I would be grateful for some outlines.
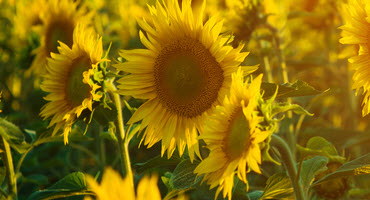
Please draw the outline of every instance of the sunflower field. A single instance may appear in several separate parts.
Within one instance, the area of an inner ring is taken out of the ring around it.
[[[370,0],[38,0],[0,0],[0,200],[44,200],[59,199],[82,200],[234,200],[295,199],[299,200],[370,199]]]

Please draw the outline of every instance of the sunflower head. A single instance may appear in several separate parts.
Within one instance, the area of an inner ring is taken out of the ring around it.
[[[70,48],[72,47],[73,41],[73,33],[76,26],[79,23],[87,25],[90,24],[92,13],[87,13],[87,8],[84,4],[79,5],[80,1],[66,0],[51,0],[44,4],[45,7],[40,14],[40,18],[42,26],[40,31],[41,37],[41,43],[40,47],[35,50],[36,55],[35,59],[32,64],[31,68],[34,72],[38,74],[42,74],[46,72],[46,68],[45,65],[51,53],[58,53],[59,41],[62,42]]]
[[[101,183],[99,184],[96,182],[95,178],[89,175],[86,176],[87,186],[96,194],[97,200],[158,200],[162,200],[161,195],[157,185],[158,181],[158,175],[144,176],[139,182],[136,191],[136,196],[135,194],[135,190],[133,186],[129,177],[122,178],[121,175],[110,167],[106,167],[104,171]],[[172,200],[186,200],[185,195],[180,195]],[[91,200],[91,197],[85,197],[84,200]]]
[[[369,102],[370,96],[369,89],[370,91],[370,75],[369,77],[370,69],[368,65],[370,61],[370,43],[368,38],[370,37],[370,23],[367,21],[370,15],[367,2],[363,0],[349,0],[347,4],[342,4],[341,11],[342,17],[345,24],[339,28],[342,29],[342,37],[339,41],[344,44],[354,45],[356,49],[358,49],[357,55],[353,56],[347,60],[352,63],[350,69],[354,70],[352,88],[356,90],[356,94],[363,87],[364,96],[362,115],[365,116],[370,112],[370,106]]]
[[[259,166],[261,163],[261,151],[260,144],[264,142],[272,133],[272,128],[263,126],[264,119],[259,109],[259,104],[262,98],[260,92],[260,88],[262,75],[257,76],[248,86],[248,82],[243,82],[243,74],[241,69],[238,72],[233,74],[230,95],[224,99],[223,104],[217,107],[217,111],[212,115],[206,124],[204,133],[199,136],[199,139],[203,139],[210,150],[210,155],[198,165],[194,172],[199,175],[205,174],[203,181],[207,181],[211,188],[218,186],[216,197],[223,189],[223,197],[229,196],[230,200],[232,191],[234,179],[234,173],[237,169],[238,178],[247,184],[246,173],[252,170],[257,173],[261,173]]]
[[[240,0],[236,1],[228,1],[228,7],[226,15],[227,21],[227,27],[229,30],[233,30],[234,37],[233,45],[236,46],[242,41],[247,43],[250,39],[253,32],[258,24],[262,23],[259,15],[262,9],[261,2],[253,0],[247,1]],[[250,20],[244,20],[248,18]]]
[[[85,109],[92,111],[92,103],[100,100],[101,94],[97,90],[101,87],[98,82],[94,79],[94,75],[99,73],[98,65],[102,60],[103,49],[102,48],[102,38],[96,35],[94,31],[79,24],[74,30],[73,37],[73,42],[72,49],[60,41],[59,54],[52,53],[47,64],[47,72],[44,76],[44,80],[40,88],[50,94],[44,98],[49,101],[42,109],[41,116],[45,118],[53,117],[48,127],[55,125],[53,135],[63,126],[64,131],[64,142],[68,143],[68,135],[71,130],[72,125]]]
[[[170,0],[163,4],[157,2],[155,6],[149,6],[152,17],[152,23],[147,23],[144,19],[137,22],[146,33],[139,32],[141,41],[148,49],[124,50],[120,55],[128,61],[114,65],[118,70],[131,73],[119,80],[118,92],[122,95],[130,95],[136,98],[149,99],[134,114],[128,123],[131,124],[142,120],[140,128],[145,129],[142,142],[150,147],[159,141],[162,141],[162,156],[166,150],[169,158],[177,147],[181,156],[187,145],[190,159],[194,160],[194,154],[200,155],[197,138],[198,132],[202,132],[202,125],[207,115],[213,111],[216,106],[220,104],[229,90],[231,82],[231,74],[235,72],[248,54],[240,52],[244,45],[234,48],[230,46],[230,36],[220,35],[223,22],[216,17],[212,17],[204,25],[203,21],[204,1],[201,9],[193,11],[190,0],[183,0],[180,8],[177,0]],[[257,67],[244,67],[249,73]]]
[[[146,200],[144,199],[160,200],[161,196],[159,190],[157,186],[158,178],[157,176],[152,176],[150,177],[146,176],[140,180],[137,190],[137,195],[135,195],[135,190],[133,186],[129,177],[123,179],[120,174],[108,166],[104,171],[101,183],[99,185],[96,181],[93,176],[86,176],[86,180],[88,185],[92,191],[96,194],[97,200]],[[90,200],[91,198],[85,196],[85,200]]]
[[[46,7],[45,5],[47,4],[45,0],[34,0],[30,1],[24,0],[20,0],[22,1],[17,1],[16,6],[16,15],[14,19],[15,27],[15,34],[16,34],[22,39],[23,39],[27,38],[28,34],[32,31],[39,33],[40,32],[40,28],[42,25],[42,21],[39,13],[43,13]]]

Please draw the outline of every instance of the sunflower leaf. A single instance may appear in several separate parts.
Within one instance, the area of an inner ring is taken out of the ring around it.
[[[294,89],[294,88],[289,87],[282,85],[280,85],[273,83],[262,82],[261,85],[261,90],[265,91],[263,96],[265,100],[266,99],[270,98],[275,94],[276,90],[277,88],[278,90],[277,97],[279,97],[289,93],[295,90]]]
[[[301,174],[301,178],[304,189],[304,191],[306,191],[305,189],[307,189],[313,181],[317,173],[324,171],[327,169],[326,165],[329,161],[329,159],[327,157],[323,156],[316,156],[312,158],[304,161],[303,160]]]
[[[259,199],[261,200],[266,199],[280,199],[292,197],[293,193],[293,190],[290,179],[287,175],[288,174],[281,172],[283,173],[277,173],[272,176],[267,180],[265,188],[263,194]]]
[[[80,172],[75,172],[66,176],[50,187],[44,190],[40,190],[35,192],[28,197],[28,200],[34,200],[49,199],[65,197],[80,195],[84,195],[91,194],[91,192],[88,192],[84,174]]]
[[[247,198],[248,196],[249,200],[258,200],[262,197],[264,192],[259,190],[255,190],[257,191],[254,191],[247,193]]]
[[[271,115],[272,116],[277,115],[275,114],[282,113],[288,111],[292,111],[297,114],[303,114],[311,116],[313,116],[314,115],[310,113],[302,107],[296,104],[282,103],[278,103],[280,104],[275,104],[272,106]]]
[[[367,174],[370,174],[370,153],[368,153],[356,159],[351,161],[344,164],[336,171],[332,173],[327,175],[321,179],[315,182],[313,185],[316,185],[326,181],[338,178],[352,176]]]
[[[29,144],[25,141],[25,137],[21,130],[15,125],[12,123],[2,118],[0,118],[0,136],[4,138],[14,150],[15,150],[19,153],[22,153],[26,151],[31,145]]]
[[[200,162],[201,161],[196,160],[195,159],[193,163],[188,159],[186,159],[179,163],[176,167],[170,180],[170,185],[175,189],[180,189],[178,190],[186,189],[190,188],[197,184],[201,179],[198,177],[193,173],[195,168],[197,167]]]
[[[297,144],[296,146],[298,151],[302,154],[303,157],[308,156],[310,156],[319,155],[328,157],[330,161],[344,162],[345,158],[341,156],[339,156],[335,147],[328,141],[322,137],[318,136],[314,137],[312,137],[307,143],[306,147],[303,147]]]
[[[317,90],[304,81],[298,80],[293,83],[280,84],[268,83],[263,83],[261,84],[261,88],[264,92],[264,98],[267,99],[273,96],[276,90],[277,87],[278,89],[276,99],[286,98],[291,97],[295,97],[308,96],[317,95],[328,91],[329,90],[321,91]]]
[[[136,172],[140,174],[146,171],[154,168],[163,166],[176,165],[180,162],[181,159],[177,156],[175,155],[173,156],[169,159],[164,158],[159,155],[158,155],[153,158],[143,163],[136,163],[135,166]]]

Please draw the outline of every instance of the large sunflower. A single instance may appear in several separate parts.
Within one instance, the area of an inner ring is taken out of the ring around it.
[[[247,82],[243,83],[243,75],[241,70],[233,74],[230,96],[225,98],[222,106],[218,106],[216,111],[210,118],[206,124],[204,133],[198,138],[204,140],[207,146],[210,150],[209,156],[200,163],[194,171],[197,175],[205,174],[203,180],[210,184],[211,188],[219,186],[216,192],[216,197],[223,189],[223,197],[229,196],[230,200],[233,186],[235,170],[237,169],[238,178],[247,184],[246,174],[251,169],[257,173],[261,173],[259,166],[261,162],[261,151],[259,145],[273,132],[268,129],[261,128],[261,123],[264,119],[260,117],[257,108],[258,102],[261,97],[260,90],[262,75],[253,80],[247,88]]]
[[[97,36],[92,29],[88,29],[79,25],[74,29],[73,38],[73,45],[71,49],[65,44],[60,42],[59,50],[60,54],[51,53],[51,58],[48,58],[48,62],[46,66],[47,71],[40,89],[50,93],[45,99],[49,102],[42,109],[40,115],[45,119],[53,116],[48,127],[55,125],[53,136],[63,126],[64,141],[68,144],[68,135],[73,124],[80,115],[84,109],[88,109],[92,112],[92,102],[100,99],[101,95],[96,94],[96,90],[100,87],[91,78],[94,74],[95,70],[97,70],[97,66],[101,61],[103,51],[102,46],[102,38]]]
[[[162,157],[166,150],[169,158],[177,147],[181,156],[188,145],[189,156],[193,161],[195,153],[199,155],[198,140],[197,142],[198,130],[202,132],[202,123],[207,120],[206,116],[212,111],[215,106],[221,103],[224,97],[229,90],[232,74],[244,60],[248,53],[240,53],[242,45],[235,49],[227,45],[231,37],[220,36],[222,22],[213,17],[204,24],[202,18],[204,7],[193,13],[190,0],[183,0],[181,10],[177,0],[169,0],[162,4],[157,1],[156,6],[149,6],[152,16],[153,27],[144,20],[138,20],[138,23],[146,33],[140,32],[140,38],[142,42],[148,49],[123,50],[120,55],[128,61],[114,66],[121,71],[132,73],[119,80],[118,92],[123,95],[130,95],[136,98],[149,99],[134,114],[128,123],[132,124],[141,120],[142,129],[146,128],[143,139],[145,145],[150,147],[162,139]],[[253,71],[257,67],[245,67],[247,72]]]
[[[50,58],[50,53],[57,53],[57,49],[59,45],[58,42],[59,40],[71,48],[73,43],[73,33],[75,28],[78,23],[85,24],[89,24],[91,20],[92,14],[87,12],[87,6],[77,4],[81,1],[65,0],[49,0],[40,14],[41,24],[42,22],[41,35],[41,43],[40,47],[35,50],[36,55],[35,59],[32,64],[31,68],[34,72],[38,74],[42,74],[46,72],[45,68],[46,61],[49,56]]]
[[[370,11],[368,7],[367,1],[361,0],[349,0],[347,4],[342,4],[342,16],[345,23],[344,25],[340,27],[343,30],[342,35],[343,37],[339,40],[343,44],[347,44],[354,45],[359,47],[358,55],[354,56],[349,59],[349,62],[352,63],[351,69],[355,71],[352,78],[353,82],[352,88],[356,89],[356,93],[363,87],[364,95],[362,115],[364,116],[370,112],[370,106],[369,102],[370,94],[369,92],[370,88],[370,44],[369,40],[370,34],[370,22],[369,24]]]

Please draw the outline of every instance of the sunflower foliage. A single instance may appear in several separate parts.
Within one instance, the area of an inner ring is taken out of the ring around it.
[[[370,195],[370,139],[369,112],[370,28],[368,2],[364,0],[113,0],[0,0],[0,106],[0,200],[40,200],[44,199],[109,200],[161,200],[222,200],[296,199],[301,200],[368,199]]]

